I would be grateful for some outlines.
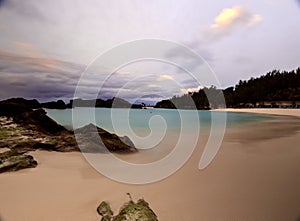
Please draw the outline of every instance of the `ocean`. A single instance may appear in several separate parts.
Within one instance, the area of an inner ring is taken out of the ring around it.
[[[120,136],[127,136],[138,146],[142,148],[150,145],[154,145],[153,138],[157,144],[167,132],[175,134],[186,133],[193,133],[203,131],[209,131],[212,127],[212,119],[214,119],[213,123],[215,127],[221,127],[230,128],[256,122],[270,119],[269,116],[254,114],[217,112],[204,110],[188,110],[166,109],[120,109],[116,108],[112,109],[108,108],[76,108],[72,109],[58,110],[50,109],[46,109],[47,115],[53,119],[58,123],[68,128],[75,129],[86,125],[92,123],[110,132],[118,134]]]

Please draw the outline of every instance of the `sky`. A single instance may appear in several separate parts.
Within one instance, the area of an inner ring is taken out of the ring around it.
[[[191,66],[207,66],[216,77],[219,87],[224,88],[235,85],[239,80],[259,76],[275,69],[290,70],[300,67],[300,28],[300,4],[298,0],[237,0],[216,1],[188,0],[184,1],[176,0],[131,1],[103,0],[25,0],[0,0],[0,99],[15,97],[36,98],[42,102],[60,99],[67,101],[75,96],[76,85],[86,71],[94,76],[85,81],[80,94],[81,98],[101,97],[106,99],[115,96],[121,97],[131,102],[142,101],[152,104],[159,100],[197,90],[203,86],[209,86],[210,82],[200,82],[194,79],[178,65],[160,61],[142,60],[116,67],[104,64],[98,57],[125,43],[145,39],[152,39],[169,41],[187,48],[202,57],[204,61],[190,61],[182,51],[171,50],[165,54],[166,62],[175,56]],[[130,48],[123,54],[118,54],[116,57],[132,53]],[[145,50],[152,50],[150,46]]]

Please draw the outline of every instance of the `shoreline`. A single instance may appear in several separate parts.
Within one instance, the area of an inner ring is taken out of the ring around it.
[[[300,117],[300,109],[292,109],[274,108],[226,108],[222,109],[215,109],[211,111],[222,111],[229,112],[242,113],[261,114],[270,115],[274,115],[289,116]]]
[[[198,165],[205,143],[205,139],[200,139],[192,156],[182,168],[169,177],[161,181],[146,185],[131,185],[119,183],[106,178],[89,165],[81,153],[77,152],[62,153],[56,152],[36,151],[31,153],[39,163],[38,167],[10,173],[0,174],[0,218],[6,221],[25,220],[35,221],[42,220],[71,220],[75,221],[88,220],[100,220],[96,210],[101,201],[106,200],[110,202],[113,210],[117,211],[122,204],[129,200],[125,193],[130,192],[134,199],[143,198],[148,202],[160,220],[192,220],[199,219],[208,221],[221,220],[262,220],[266,221],[297,220],[300,216],[299,206],[300,202],[300,170],[299,166],[300,154],[300,133],[295,130],[299,119],[294,117],[281,117],[274,115],[275,121],[258,123],[228,130],[217,156],[205,170],[198,170]],[[129,160],[131,156],[123,156]]]

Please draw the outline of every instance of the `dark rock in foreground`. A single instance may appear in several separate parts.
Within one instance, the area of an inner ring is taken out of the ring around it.
[[[119,212],[119,214],[113,217],[113,213],[108,203],[104,201],[98,206],[97,211],[102,217],[101,221],[158,221],[156,214],[153,211],[149,206],[149,204],[143,199],[139,199],[137,203],[135,203],[131,198],[131,200],[123,205]]]
[[[20,105],[25,106],[28,108],[32,109],[36,109],[41,108],[41,104],[35,99],[29,100],[22,98],[12,98],[8,99],[0,102],[3,103],[12,103]]]
[[[109,203],[105,201],[101,202],[97,209],[98,214],[102,216],[107,216],[111,217],[113,216],[113,212],[110,207]]]
[[[27,168],[33,168],[37,166],[37,163],[32,156],[28,155],[25,155],[24,152],[21,151],[21,152],[15,150],[11,150],[3,153],[0,153],[0,173],[4,172],[15,171]]]
[[[5,116],[13,119],[14,122],[28,129],[34,129],[39,132],[50,134],[56,134],[65,131],[67,131],[64,127],[58,124],[53,120],[47,116],[45,111],[42,109],[38,109],[34,110],[27,106],[23,104],[4,101],[0,101],[0,116]]]

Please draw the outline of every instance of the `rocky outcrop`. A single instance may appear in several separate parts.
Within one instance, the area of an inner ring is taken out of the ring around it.
[[[23,127],[30,129],[35,129],[35,130],[43,133],[52,134],[56,134],[65,131],[67,131],[64,127],[58,124],[53,120],[47,116],[45,111],[41,108],[34,110],[31,107],[32,105],[27,106],[23,103],[16,103],[9,101],[1,101],[0,104],[0,116],[5,116],[9,118],[13,119],[14,123],[16,123],[22,126]]]
[[[21,99],[22,103],[14,103],[11,101],[4,101],[0,102],[0,148],[8,148],[12,150],[15,155],[7,161],[0,161],[0,168],[7,168],[0,170],[0,172],[12,171],[29,167],[33,167],[36,162],[31,156],[23,154],[29,151],[41,150],[65,152],[73,151],[77,151],[99,153],[110,151],[112,152],[131,153],[136,152],[137,150],[131,140],[127,136],[120,137],[91,124],[76,130],[76,139],[73,131],[70,131],[63,127],[47,116],[45,111],[41,109],[32,110],[33,103],[26,107],[26,102]],[[80,148],[79,150],[78,144],[80,144]]]
[[[23,127],[28,127],[35,128],[35,130],[45,134],[48,134],[53,135],[58,134],[62,132],[66,132],[68,130],[67,129],[57,123],[46,115],[46,112],[42,109],[36,109],[38,110],[33,110],[17,115],[13,116],[14,121],[19,124],[25,126]]]
[[[101,99],[93,99],[89,100],[79,99],[70,100],[70,103],[66,105],[68,107],[66,108],[81,107],[95,107],[114,108],[131,108],[132,105],[130,103],[123,99],[113,97],[115,98],[105,100]]]
[[[158,221],[156,214],[153,211],[150,207],[148,203],[143,199],[139,199],[136,204],[131,198],[130,201],[124,204],[121,208],[119,212],[120,213],[115,216],[114,216],[109,204],[105,201],[101,202],[97,209],[98,214],[102,216],[102,217],[101,221],[154,221]]]
[[[26,152],[22,151],[15,150],[12,150],[1,153],[0,154],[0,173],[4,172],[15,171],[27,168],[33,168],[37,166],[37,163],[32,156],[24,154]]]
[[[134,221],[138,220],[143,221],[156,221],[158,220],[156,215],[149,206],[149,204],[143,199],[139,199],[137,203],[133,202],[132,200],[127,203],[123,205],[123,207],[120,211],[118,215],[113,218],[113,221]]]
[[[176,107],[172,101],[168,100],[164,100],[157,102],[155,106],[155,108],[159,108],[172,109],[176,109]]]
[[[11,103],[20,105],[25,106],[28,108],[32,109],[36,109],[41,108],[41,104],[35,99],[30,100],[22,98],[12,98],[8,99],[0,102],[3,103]]]
[[[60,100],[56,101],[55,103],[55,101],[43,103],[40,105],[44,108],[51,109],[66,109],[66,103],[65,105],[64,101]]]
[[[109,132],[92,124],[83,127],[75,130],[74,132],[76,135],[77,140],[80,147],[81,151],[86,152],[105,152],[108,150],[111,152],[129,153],[136,152],[137,150],[132,142],[128,137],[124,136],[125,137],[120,137],[115,134]]]
[[[113,216],[113,212],[110,207],[109,203],[105,201],[104,201],[102,202],[101,202],[97,209],[98,214],[104,217],[111,218]]]
[[[5,116],[12,117],[16,115],[17,115],[31,111],[32,111],[32,108],[25,106],[27,105],[22,104],[9,102],[5,101],[1,101],[0,104],[0,116]]]

